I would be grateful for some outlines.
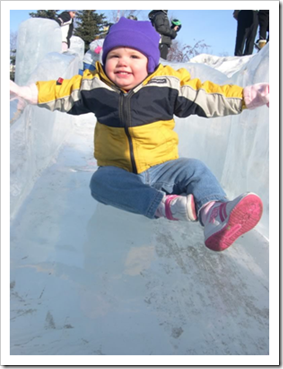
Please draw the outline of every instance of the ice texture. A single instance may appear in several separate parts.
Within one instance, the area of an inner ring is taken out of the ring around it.
[[[208,357],[210,366],[219,355],[233,355],[233,365],[240,355],[259,355],[259,361],[254,356],[252,364],[260,363],[260,356],[269,354],[269,254],[268,231],[269,205],[269,110],[266,106],[233,117],[206,119],[194,116],[184,119],[176,119],[176,130],[179,135],[179,155],[200,159],[212,170],[231,199],[245,191],[255,192],[262,198],[264,206],[263,217],[256,229],[239,238],[232,247],[222,253],[215,253],[204,247],[203,232],[201,225],[160,219],[155,221],[99,204],[91,198],[88,186],[92,174],[97,168],[93,153],[93,133],[96,118],[91,114],[75,117],[59,112],[53,113],[28,104],[17,116],[17,100],[11,103],[11,285],[11,344],[11,355],[217,355]],[[269,81],[269,45],[250,58],[228,58],[204,55],[189,63],[167,63],[176,68],[187,68],[193,78],[208,79],[216,83],[231,83],[243,86]],[[80,62],[77,52],[66,55],[47,47],[38,58],[24,52],[28,47],[20,42],[16,53],[25,77],[23,81],[68,77],[76,73]],[[33,35],[32,46],[35,50],[48,42],[43,32]],[[37,19],[22,23],[26,35],[35,27]],[[55,25],[50,29],[52,41],[57,45],[60,38]],[[168,364],[171,358],[166,356],[166,362],[160,356],[158,364]],[[72,365],[74,361],[65,357],[64,364]]]
[[[18,31],[17,44],[16,67],[15,82],[21,86],[26,85],[30,76],[43,58],[50,52],[61,52],[61,29],[57,22],[54,20],[39,18],[30,18],[20,24]]]
[[[29,105],[23,110],[18,110],[18,100],[13,100],[10,107],[11,139],[11,147],[10,151],[11,161],[10,169],[11,173],[10,184],[11,192],[10,209],[12,218],[17,211],[21,204],[44,169],[52,162],[62,143],[72,131],[74,123],[80,118],[57,112],[44,111],[36,106]],[[73,36],[76,41],[71,42],[71,46],[67,53],[61,53],[61,29],[55,21],[34,18],[21,23],[17,51],[17,73],[21,74],[19,70],[24,69],[23,76],[19,77],[19,85],[34,83],[38,81],[56,80],[60,77],[67,79],[78,73],[82,63],[84,44],[83,40]],[[27,52],[30,43],[39,52],[35,55]],[[33,32],[38,36],[29,38]],[[49,40],[51,36],[53,43]],[[42,48],[43,44],[47,47]]]
[[[75,54],[77,54],[81,60],[83,59],[85,52],[85,44],[83,40],[80,37],[76,36],[73,35],[70,40],[70,47],[68,51],[68,53]]]

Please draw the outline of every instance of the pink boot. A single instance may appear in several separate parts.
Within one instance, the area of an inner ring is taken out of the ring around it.
[[[168,195],[164,196],[156,212],[156,217],[164,217],[170,220],[181,221],[197,221],[197,216],[195,208],[194,198],[192,194],[183,196],[175,195]]]
[[[210,249],[214,251],[223,251],[232,245],[238,237],[254,228],[261,218],[263,209],[263,205],[261,199],[256,194],[250,193],[246,193],[241,195],[232,201],[224,202],[216,202],[210,209],[204,222],[204,227],[205,245]]]

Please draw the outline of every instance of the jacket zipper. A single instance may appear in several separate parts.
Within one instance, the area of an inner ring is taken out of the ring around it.
[[[132,168],[133,173],[137,174],[137,169],[135,160],[134,155],[133,145],[133,141],[129,131],[129,127],[131,126],[131,122],[130,103],[130,99],[133,94],[132,90],[127,94],[123,94],[125,93],[121,92],[120,97],[120,118],[123,123],[126,135],[128,139],[130,151],[130,156]]]

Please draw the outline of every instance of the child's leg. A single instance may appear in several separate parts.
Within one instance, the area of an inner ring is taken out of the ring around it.
[[[149,184],[167,194],[162,200],[157,209],[156,217],[165,217],[171,220],[193,221],[197,221],[197,213],[200,208],[209,201],[213,200],[217,201],[225,199],[225,194],[213,175],[203,163],[194,159],[180,158],[156,166],[149,169],[146,173],[149,178]]]
[[[207,247],[215,251],[222,251],[228,247],[239,237],[251,229],[257,224],[261,217],[262,211],[262,203],[259,197],[254,194],[245,194],[238,197],[232,201],[228,201],[223,190],[217,180],[207,167],[198,160],[192,159],[181,158],[149,169],[148,171],[152,178],[152,184],[156,189],[161,189],[167,193],[171,194],[182,195],[175,197],[176,204],[179,199],[178,207],[186,208],[186,203],[184,194],[194,197],[196,209],[200,222],[204,227],[205,243]],[[164,198],[170,202],[170,195]],[[163,206],[161,201],[159,207]]]
[[[147,171],[149,178],[148,182],[151,186],[168,194],[183,195],[187,195],[192,194],[194,197],[196,212],[199,214],[200,209],[206,204],[211,201],[227,201],[226,195],[215,176],[212,173],[202,162],[196,159],[179,158],[151,168]]]
[[[111,166],[104,167],[100,167],[93,175],[91,179],[90,186],[92,196],[98,201],[106,205],[110,205],[123,210],[134,213],[143,215],[149,218],[155,218],[155,212],[164,195],[164,193],[143,182],[143,177],[129,172],[120,168]]]

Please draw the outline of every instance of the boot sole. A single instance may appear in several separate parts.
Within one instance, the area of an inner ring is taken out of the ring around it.
[[[227,223],[225,227],[221,230],[209,237],[205,242],[206,247],[214,251],[222,251],[226,249],[232,245],[240,236],[254,228],[257,224],[261,218],[263,210],[263,205],[261,199],[257,195],[253,194],[249,194],[241,200],[234,208],[231,212]]]

